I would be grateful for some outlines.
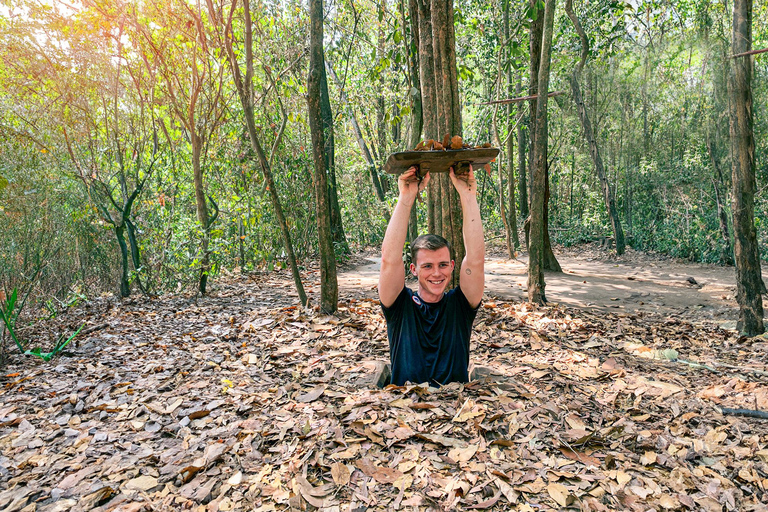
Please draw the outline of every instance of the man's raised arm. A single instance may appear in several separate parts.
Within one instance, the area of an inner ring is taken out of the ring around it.
[[[412,167],[398,177],[399,197],[387,228],[382,246],[381,268],[378,289],[381,303],[386,307],[392,306],[405,285],[405,272],[402,257],[402,252],[406,239],[408,222],[411,210],[418,194],[426,185],[429,180],[429,174],[419,180],[416,167]]]
[[[471,306],[475,308],[480,304],[484,290],[484,266],[485,250],[483,228],[476,196],[477,192],[477,185],[471,165],[469,172],[456,176],[452,167],[450,171],[450,178],[459,195],[463,214],[463,236],[465,248],[465,256],[461,264],[459,281],[461,290]]]

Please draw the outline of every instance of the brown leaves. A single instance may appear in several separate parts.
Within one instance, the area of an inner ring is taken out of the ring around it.
[[[332,478],[335,484],[340,486],[347,485],[350,481],[350,471],[346,465],[340,462],[334,462],[331,467],[331,472]]]
[[[464,142],[461,136],[457,135],[453,136],[449,134],[445,134],[441,142],[433,139],[424,140],[419,142],[414,149],[416,151],[429,151],[433,150],[437,151],[448,150],[474,149],[479,148],[490,148],[493,146],[489,143],[484,143],[477,146],[473,146]]]
[[[733,510],[758,508],[768,481],[764,473],[768,441],[762,422],[718,415],[711,403],[759,407],[767,397],[760,375],[703,371],[666,359],[641,357],[669,349],[711,365],[715,357],[727,361],[748,350],[742,343],[730,353],[727,334],[684,325],[651,324],[642,319],[591,314],[559,307],[539,308],[494,299],[478,312],[471,355],[474,364],[494,369],[486,380],[437,388],[419,385],[373,389],[355,385],[388,357],[386,333],[378,304],[373,296],[344,297],[338,316],[321,315],[282,301],[291,280],[261,275],[222,285],[221,296],[202,299],[197,304],[167,299],[115,308],[110,330],[86,342],[100,348],[98,357],[64,357],[48,370],[20,368],[26,390],[8,389],[0,398],[0,510],[101,507],[208,510],[333,510],[343,504],[367,509],[526,510],[552,509],[617,510]],[[230,327],[237,332],[237,341],[224,338]],[[758,365],[759,355],[750,353],[751,365]]]
[[[324,393],[326,388],[323,384],[312,389],[306,393],[300,395],[295,399],[301,403],[307,403],[312,402],[318,399]]]

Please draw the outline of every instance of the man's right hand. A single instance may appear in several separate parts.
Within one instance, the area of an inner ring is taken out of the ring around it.
[[[430,178],[429,172],[423,178],[419,178],[418,170],[415,166],[411,166],[408,170],[401,174],[398,179],[399,199],[401,201],[403,200],[408,201],[409,204],[413,204],[419,192],[421,192],[426,186]]]

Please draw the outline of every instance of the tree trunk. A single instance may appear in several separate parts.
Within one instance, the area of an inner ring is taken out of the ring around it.
[[[536,106],[535,126],[534,165],[532,177],[533,184],[531,202],[529,256],[528,273],[528,298],[531,303],[542,304],[546,302],[544,275],[545,253],[546,222],[545,218],[547,186],[547,149],[548,135],[547,114],[548,92],[555,0],[547,0],[545,7],[540,63],[538,73],[538,88],[537,92],[539,99]]]
[[[755,143],[753,130],[752,93],[752,56],[732,58],[729,83],[732,178],[732,206],[735,244],[734,248],[737,288],[737,299],[740,309],[738,329],[747,336],[755,336],[764,332],[762,293],[766,290],[762,279],[756,228],[754,222],[754,198],[756,190],[755,163]],[[734,0],[733,15],[732,54],[738,54],[750,51],[752,34],[752,0]]]
[[[308,81],[308,93],[309,121],[312,140],[315,171],[314,179],[316,192],[317,225],[319,240],[321,297],[320,308],[324,313],[333,314],[338,308],[338,287],[335,255],[332,238],[330,205],[328,199],[328,184],[325,153],[325,132],[323,124],[321,101],[322,77],[324,73],[323,52],[323,0],[310,0],[310,63]]]
[[[565,10],[572,22],[581,42],[582,48],[580,60],[576,66],[570,79],[572,95],[577,108],[577,112],[595,169],[599,179],[607,211],[611,224],[615,240],[616,254],[621,255],[625,250],[625,243],[623,230],[620,221],[613,193],[607,178],[599,148],[593,132],[591,124],[581,93],[579,81],[581,71],[589,54],[589,40],[572,8],[572,0],[566,0]]]
[[[537,146],[536,141],[539,132],[537,128],[538,118],[537,114],[538,106],[536,95],[541,94],[539,85],[541,68],[543,32],[546,14],[546,9],[544,13],[539,12],[530,29],[530,49],[531,53],[529,95],[535,97],[529,102],[530,128],[530,142],[529,173],[530,177],[528,185],[530,216],[532,211],[534,180],[534,173],[536,165],[536,150]],[[545,157],[545,183],[543,220],[544,224],[543,233],[543,265],[545,270],[562,271],[552,250],[548,230],[548,165]],[[530,246],[530,232],[526,230],[527,245]],[[547,147],[546,140],[543,147]]]
[[[130,296],[129,273],[129,269],[128,248],[125,239],[124,233],[125,229],[125,225],[115,226],[115,233],[118,245],[119,245],[121,260],[121,270],[119,291],[120,297],[126,297]]]
[[[424,139],[438,139],[437,116],[437,105],[435,85],[435,75],[433,51],[432,22],[430,0],[416,0],[418,16],[419,70],[419,79],[421,88],[422,112]],[[438,180],[433,175],[427,188],[428,232],[438,234],[442,232],[442,222]]]
[[[526,139],[524,129],[522,106],[518,106],[519,118],[517,122],[517,154],[518,180],[518,192],[520,212],[520,219],[526,219],[529,214],[528,184],[526,158]],[[518,73],[515,88],[515,97],[519,97],[522,89],[521,78]],[[527,248],[528,244],[527,230],[525,243]]]
[[[418,6],[416,0],[408,0],[410,24],[410,39],[404,38],[409,68],[410,88],[409,96],[411,109],[410,118],[410,135],[408,143],[408,149],[414,149],[421,139],[423,126],[421,87],[419,76],[419,47]],[[418,209],[412,207],[409,219],[407,240],[412,241],[418,236],[418,225],[417,221]],[[405,19],[402,26],[405,27]]]
[[[442,141],[445,135],[462,135],[461,109],[458,93],[458,82],[455,49],[453,2],[444,0],[432,0],[431,5],[433,49],[437,108],[438,116],[436,125],[438,130],[436,140]],[[460,201],[448,175],[440,175],[443,193],[441,197],[442,221],[442,235],[453,245],[454,259],[460,263],[466,254],[462,232],[462,215]],[[458,286],[460,265],[456,265],[452,278],[452,286]],[[462,172],[459,168],[455,172]]]
[[[506,146],[508,179],[509,213],[505,216],[504,207],[504,190],[501,170],[503,166],[499,165],[499,188],[501,212],[505,225],[508,254],[512,259],[520,244],[517,229],[517,216],[515,204],[515,176],[514,169],[515,165],[514,142],[513,132],[514,128],[514,111],[513,106],[510,102],[507,106],[507,131]],[[504,39],[509,45],[510,19],[510,10],[511,0],[505,0],[503,17],[504,27]],[[512,66],[510,61],[507,71],[507,91],[511,98],[514,93]],[[511,61],[512,56],[508,45],[507,50],[507,60]]]
[[[192,149],[193,177],[194,181],[197,216],[203,232],[203,237],[201,251],[201,265],[198,289],[201,295],[205,295],[207,290],[207,281],[211,267],[210,262],[210,253],[208,249],[210,240],[209,215],[204,188],[203,179],[203,173],[200,162],[203,142],[201,138],[193,129],[190,134]]]
[[[231,45],[231,39],[225,38],[227,55],[237,90],[244,112],[245,120],[251,146],[258,159],[259,165],[265,180],[273,209],[277,218],[286,252],[299,299],[302,306],[308,306],[308,298],[304,289],[293,247],[289,228],[280,201],[271,171],[271,167],[260,143],[256,129],[253,102],[251,90],[251,83],[253,71],[252,38],[252,29],[249,2],[245,1],[244,6],[245,31],[246,76],[244,81],[239,66]]]
[[[341,255],[350,255],[350,250],[344,232],[338,196],[338,191],[335,168],[335,145],[333,115],[330,103],[325,65],[321,73],[321,112],[325,137],[325,153],[328,187],[327,193],[331,219],[331,227],[334,246]]]
[[[377,167],[362,133],[353,108],[350,104],[341,84],[330,62],[325,61],[326,68],[331,77],[341,90],[341,101],[346,106],[355,137],[364,159],[368,165],[369,173],[374,191],[379,201],[385,203],[386,198],[378,172]],[[384,203],[384,213],[387,221],[389,223],[390,213]]]
[[[421,85],[419,75],[419,49],[420,45],[419,38],[419,18],[417,0],[409,0],[409,7],[410,27],[411,41],[406,40],[406,44],[411,83],[411,87],[409,95],[411,110],[411,129],[408,149],[414,149],[421,139],[423,123]]]
[[[724,182],[722,171],[719,160],[716,155],[708,131],[707,136],[707,148],[714,171],[714,175],[712,181],[715,194],[720,232],[722,238],[721,245],[722,249],[721,252],[720,263],[729,265],[733,263],[733,252],[731,247],[727,216],[723,196],[722,189]]]

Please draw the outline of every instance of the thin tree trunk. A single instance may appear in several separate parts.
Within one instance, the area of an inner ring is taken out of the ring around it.
[[[601,155],[581,93],[579,81],[580,75],[589,53],[589,40],[572,8],[572,0],[567,0],[565,6],[566,13],[570,18],[579,37],[582,45],[581,57],[573,72],[570,80],[573,99],[577,107],[577,112],[589,150],[602,190],[607,212],[610,220],[615,240],[616,252],[619,256],[625,252],[625,243],[623,230],[620,221],[613,193],[606,175]]]
[[[513,104],[509,103],[506,110],[507,118],[507,132],[506,145],[508,180],[508,192],[509,200],[508,205],[509,213],[505,216],[504,205],[504,191],[501,167],[499,164],[499,188],[501,212],[505,225],[507,247],[510,258],[514,258],[514,254],[520,244],[517,229],[517,216],[515,204],[515,176],[514,169],[515,165],[514,140],[513,134],[514,126]],[[510,10],[511,0],[505,0],[503,17],[504,25],[504,37],[509,45],[510,17]],[[514,93],[512,66],[510,62],[507,71],[507,91],[510,96]],[[509,46],[505,50],[509,60],[511,60],[511,52]]]
[[[225,36],[225,43],[227,56],[244,113],[248,133],[252,148],[257,157],[261,171],[266,183],[273,209],[277,218],[286,252],[299,299],[303,306],[308,306],[308,298],[303,286],[290,234],[290,230],[287,223],[272,174],[271,167],[260,143],[256,128],[251,88],[251,83],[253,72],[252,37],[252,30],[249,3],[244,1],[246,72],[244,81],[239,66],[231,45],[231,39]],[[231,19],[227,29],[231,29]]]
[[[351,106],[339,80],[330,62],[326,60],[325,65],[328,72],[337,85],[341,90],[341,101],[347,108],[350,122],[353,128],[353,132],[364,159],[368,165],[369,173],[374,191],[379,201],[385,203],[386,199],[375,162],[361,131],[357,118],[352,106]],[[384,204],[384,212],[387,222],[389,221],[390,213]]]
[[[518,180],[518,191],[520,214],[520,219],[526,219],[529,214],[529,204],[527,171],[526,156],[526,146],[525,127],[523,121],[522,105],[518,106],[517,135],[517,154]],[[515,97],[519,97],[522,89],[522,79],[518,73],[515,88]],[[528,246],[528,236],[526,230],[526,236],[525,245]]]
[[[324,72],[323,53],[323,0],[310,0],[310,63],[308,81],[308,91],[309,121],[312,140],[315,171],[314,179],[316,192],[317,224],[319,238],[321,299],[320,308],[324,313],[332,314],[338,309],[338,286],[334,248],[332,241],[330,205],[328,203],[328,183],[325,165],[325,134],[321,106],[321,83]]]
[[[129,273],[129,269],[128,248],[125,241],[125,237],[124,233],[125,229],[125,225],[115,226],[115,234],[120,251],[121,263],[121,270],[119,291],[120,297],[126,297],[130,296]]]
[[[719,226],[722,239],[721,244],[722,249],[720,260],[722,264],[733,264],[733,254],[730,241],[730,235],[728,225],[727,214],[724,203],[722,190],[724,180],[720,163],[715,153],[713,145],[708,132],[707,133],[707,148],[714,171],[714,175],[712,181],[715,194],[718,216]]]
[[[752,95],[752,57],[732,58],[729,83],[732,178],[732,206],[735,244],[734,248],[737,288],[737,300],[741,309],[737,328],[747,336],[755,336],[764,332],[762,295],[766,291],[762,278],[756,229],[754,221],[754,200],[756,189],[755,164],[755,144],[753,128]],[[732,54],[739,54],[751,51],[752,27],[752,0],[734,0],[733,15]]]
[[[528,298],[531,303],[542,304],[546,302],[544,274],[546,225],[545,213],[546,209],[547,168],[548,160],[547,148],[548,136],[547,113],[549,75],[555,5],[555,0],[547,0],[544,14],[540,64],[538,72],[538,88],[537,92],[539,99],[536,106],[535,127],[534,165],[532,179],[533,185],[532,190],[530,224],[530,234],[528,276]]]
[[[205,295],[207,290],[207,282],[211,268],[209,247],[210,239],[209,214],[205,194],[203,182],[203,173],[200,162],[201,158],[202,144],[201,138],[195,131],[191,131],[190,138],[192,145],[193,174],[198,221],[200,222],[203,234],[201,250],[201,265],[198,289],[201,295]]]
[[[419,76],[419,23],[418,6],[416,0],[408,0],[411,39],[404,38],[409,68],[410,87],[409,96],[411,109],[410,118],[410,137],[408,143],[408,149],[414,149],[421,139],[423,126],[421,86]],[[408,240],[412,242],[418,235],[418,224],[417,220],[418,208],[411,208],[408,227]],[[405,19],[402,26],[405,27]]]
[[[338,196],[338,190],[336,178],[335,155],[335,144],[333,118],[330,102],[325,67],[323,67],[321,74],[321,112],[325,136],[325,156],[328,179],[328,188],[327,192],[331,218],[331,225],[334,247],[343,255],[348,255],[350,251],[344,232]]]

